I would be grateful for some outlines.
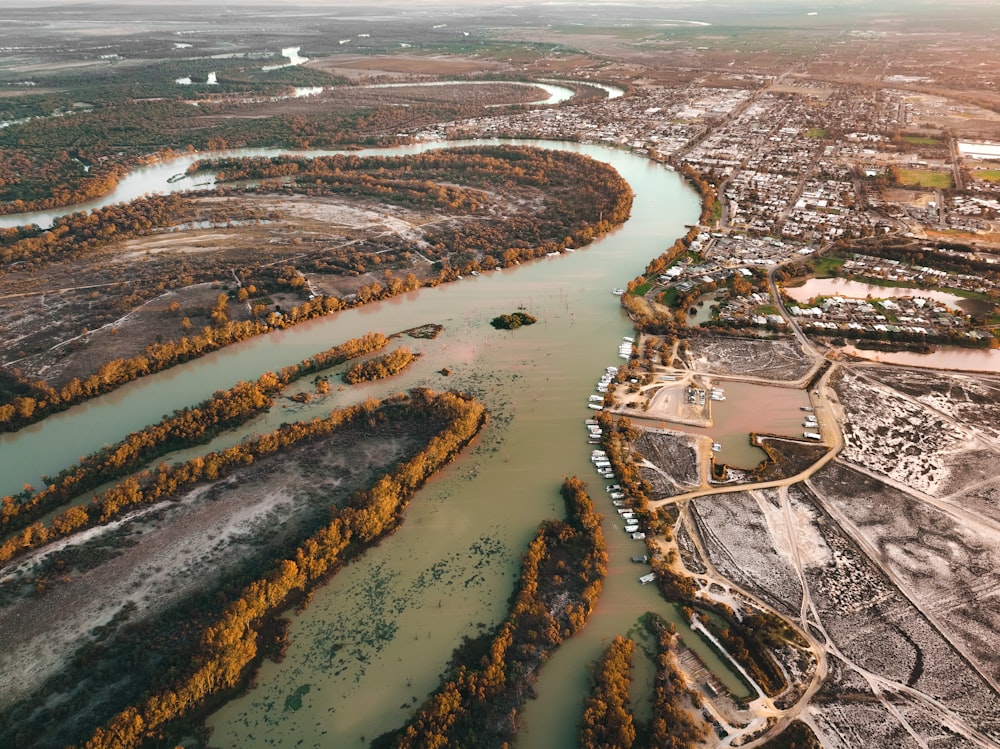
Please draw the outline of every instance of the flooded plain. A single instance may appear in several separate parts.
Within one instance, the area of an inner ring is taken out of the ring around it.
[[[930,299],[941,303],[950,308],[960,310],[968,314],[988,314],[995,305],[983,300],[966,298],[940,290],[877,285],[841,278],[812,278],[800,286],[783,287],[784,294],[799,302],[807,302],[817,297],[837,296],[860,299],[882,299],[912,297]]]

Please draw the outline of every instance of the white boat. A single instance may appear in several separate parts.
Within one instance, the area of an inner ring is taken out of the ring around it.
[[[638,531],[640,526],[637,524],[630,524],[625,526],[624,530],[628,533],[634,533]]]
[[[622,340],[630,344],[634,343],[635,339],[632,337],[625,336]]]
[[[591,395],[588,397],[590,402],[594,402],[603,403],[604,399],[604,397],[599,395]]]
[[[598,411],[602,411],[603,407],[602,406],[595,403],[589,403],[588,406],[591,409]]]
[[[819,441],[822,439],[821,433],[808,431],[803,433],[803,436],[808,439]]]
[[[624,501],[618,500],[613,500],[612,503],[616,508],[620,508],[625,506],[625,505]]]
[[[641,584],[645,585],[654,582],[656,579],[656,574],[651,572],[642,576],[638,578]]]
[[[614,288],[611,293],[614,295],[619,296],[624,295],[625,291],[625,289],[619,288]]]
[[[625,499],[625,497],[624,493],[618,492],[614,492],[610,493],[610,498],[614,500]]]
[[[721,443],[713,442],[711,448],[713,452],[717,452],[721,451],[722,447]]]
[[[640,532],[636,532],[632,533],[632,535],[633,540],[644,540],[646,536],[645,535],[644,533]]]

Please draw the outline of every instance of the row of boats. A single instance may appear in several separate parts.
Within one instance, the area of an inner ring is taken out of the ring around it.
[[[624,337],[619,347],[619,358],[626,360],[630,360],[634,350],[634,338],[630,337]]]
[[[619,483],[609,483],[605,488],[613,505],[624,524],[624,529],[633,540],[644,541],[645,537],[635,512],[629,505],[628,498]],[[620,367],[615,366],[608,366],[599,379],[596,386],[597,393],[588,396],[588,408],[598,411],[603,410],[605,398]],[[591,460],[598,474],[607,481],[614,482],[618,480],[607,452],[595,446],[591,454]],[[585,423],[589,444],[597,446],[602,442],[603,430],[597,418],[586,418]],[[619,348],[619,357],[625,360],[630,359],[634,350],[634,338],[625,336]],[[643,585],[655,580],[655,573],[649,573],[639,578]],[[648,558],[645,554],[631,558],[636,562],[647,562]],[[624,290],[616,289],[614,293],[624,293]]]
[[[627,498],[620,484],[614,483],[605,487],[616,511],[624,523],[624,530],[635,540],[645,540],[645,534],[640,531],[640,525],[634,510],[628,505]],[[606,452],[602,450],[592,450],[591,459],[600,475],[607,480],[614,481],[616,477]]]

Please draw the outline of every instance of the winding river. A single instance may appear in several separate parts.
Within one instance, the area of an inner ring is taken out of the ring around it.
[[[599,656],[611,636],[638,628],[638,617],[650,609],[679,620],[652,586],[640,586],[636,578],[649,569],[628,561],[644,547],[624,534],[591,465],[585,437],[586,398],[606,366],[617,363],[617,343],[632,330],[610,288],[623,285],[697,219],[699,199],[675,173],[640,156],[608,147],[559,142],[513,142],[579,152],[613,165],[633,187],[635,199],[630,221],[586,248],[340,313],[254,339],[139,381],[0,441],[0,490],[10,491],[174,410],[200,400],[239,379],[252,378],[369,331],[391,332],[434,321],[446,327],[437,340],[407,340],[407,345],[426,354],[414,368],[391,381],[338,390],[307,405],[286,404],[253,426],[262,430],[280,422],[418,385],[469,390],[485,401],[492,418],[478,443],[417,495],[400,530],[336,576],[301,614],[291,614],[290,647],[282,664],[264,663],[255,689],[210,716],[214,747],[361,747],[383,731],[399,726],[435,687],[451,653],[462,637],[489,629],[503,616],[524,547],[541,519],[563,514],[558,490],[563,474],[585,477],[605,519],[611,563],[605,590],[586,629],[557,652],[540,676],[537,700],[529,701],[518,747],[573,747],[588,683],[587,663]],[[200,156],[187,156],[135,172],[103,204],[143,194],[192,188],[189,178],[167,182]],[[683,638],[736,693],[744,691],[735,676],[680,622]],[[539,324],[512,332],[492,330],[487,321],[520,305],[538,318]],[[354,153],[387,155],[500,141],[438,142]],[[277,151],[247,150],[234,155],[273,154]]]

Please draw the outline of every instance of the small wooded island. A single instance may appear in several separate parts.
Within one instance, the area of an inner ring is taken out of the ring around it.
[[[490,324],[497,329],[513,330],[523,326],[531,325],[537,322],[536,318],[526,313],[518,311],[511,314],[506,314],[500,315],[492,319]]]

